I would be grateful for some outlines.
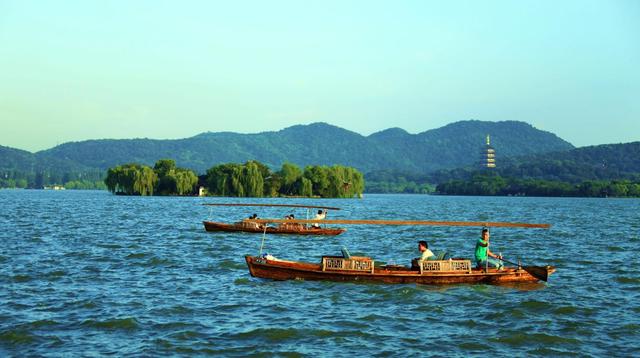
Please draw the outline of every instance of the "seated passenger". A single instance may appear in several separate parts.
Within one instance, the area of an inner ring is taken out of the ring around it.
[[[285,222],[283,222],[278,225],[281,228],[287,228],[289,225],[289,223]],[[290,220],[290,216],[288,215],[287,214],[284,218],[284,220]]]
[[[291,223],[289,224],[291,228],[299,230],[304,228],[303,224],[297,223]],[[294,214],[291,214],[289,218],[292,220],[295,220],[295,218]]]
[[[428,248],[428,244],[426,241],[422,240],[417,243],[419,244],[418,248],[421,253],[421,256],[412,260],[411,265],[413,270],[419,269],[422,265],[423,261],[430,260],[432,260],[436,258],[435,254]]]
[[[255,222],[249,222],[250,226],[254,228],[261,229],[263,228],[263,225],[260,224]],[[259,219],[256,213],[252,214],[254,215],[249,216],[249,218],[247,219],[254,220]]]
[[[419,250],[421,253],[421,255],[418,261],[423,261],[435,258],[435,254],[428,248],[428,244],[426,241],[422,240],[420,241],[419,242]]]

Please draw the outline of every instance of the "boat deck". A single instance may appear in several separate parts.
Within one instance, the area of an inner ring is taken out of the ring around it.
[[[366,257],[355,257],[347,258],[332,256],[324,256],[320,264],[247,256],[245,258],[252,276],[277,280],[318,280],[341,281],[356,281],[390,283],[450,284],[455,283],[494,283],[535,282],[540,281],[522,268],[506,268],[502,270],[492,269],[485,270],[472,267],[469,260],[455,260],[425,261],[425,265],[420,269],[412,269],[406,266],[392,265],[376,267],[374,261]],[[549,266],[547,269],[549,274],[554,272],[555,268]]]

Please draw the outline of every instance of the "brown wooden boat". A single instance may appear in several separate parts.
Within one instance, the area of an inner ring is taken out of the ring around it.
[[[343,248],[343,256],[322,256],[320,263],[313,263],[282,260],[269,255],[255,256],[244,256],[251,275],[255,277],[278,280],[317,280],[340,281],[356,281],[395,284],[405,283],[432,284],[487,283],[491,284],[514,283],[528,283],[542,281],[547,281],[549,275],[555,272],[555,266],[524,266],[503,259],[503,261],[516,266],[497,269],[487,267],[479,268],[472,264],[471,260],[458,258],[445,260],[443,254],[435,260],[416,261],[412,262],[412,267],[397,265],[377,265],[370,257],[352,256]],[[518,227],[549,229],[550,224],[542,224],[493,222],[427,221],[385,220],[324,220],[323,223],[336,224],[371,225],[448,226]],[[286,222],[280,219],[260,219],[247,221],[254,225]],[[302,224],[311,224],[321,222],[317,220],[290,220]],[[264,244],[263,240],[260,253]]]
[[[202,221],[207,232],[236,232],[278,234],[303,235],[336,236],[346,231],[346,229],[342,228],[312,227],[294,223],[284,223],[277,226],[266,226],[246,221],[231,224],[208,221]]]
[[[319,226],[324,222],[313,219],[310,225],[300,223],[300,220],[285,219],[281,220],[263,222],[259,219],[244,219],[243,221],[232,223],[225,223],[210,221],[203,221],[204,226],[206,231],[213,232],[239,232],[269,234],[304,235],[335,236],[347,231],[343,228],[327,227]],[[286,204],[264,203],[208,203],[203,205],[213,207],[273,207],[296,208],[303,208],[307,209],[307,216],[309,216],[308,209],[341,210],[340,208],[314,205]],[[269,223],[275,223],[275,226],[270,226]]]
[[[423,261],[422,265],[412,269],[406,266],[390,265],[376,266],[374,261],[368,257],[358,257],[352,256],[348,258],[335,256],[323,256],[319,264],[282,260],[272,257],[265,257],[245,256],[250,273],[254,277],[278,280],[307,280],[348,281],[369,282],[391,284],[441,284],[480,283],[496,284],[546,281],[548,276],[556,271],[553,266],[534,266],[497,269],[481,269],[473,267],[470,260],[459,259]]]

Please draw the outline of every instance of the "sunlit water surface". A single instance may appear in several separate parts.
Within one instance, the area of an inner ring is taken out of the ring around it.
[[[280,199],[121,197],[98,191],[48,191],[0,190],[0,356],[47,355],[117,355],[218,354],[243,356],[248,354],[337,355],[391,355],[428,354],[443,355],[639,356],[640,350],[640,199],[581,199],[502,197],[494,198],[423,196],[367,195],[363,200],[291,200],[287,202],[342,207],[342,211],[330,212],[330,218],[355,218],[538,222],[554,224],[551,229],[492,229],[492,250],[525,264],[554,265],[559,269],[546,284],[513,287],[482,285],[435,286],[362,284],[302,281],[275,282],[250,277],[243,256],[259,252],[262,235],[205,233],[201,221],[208,218],[231,222],[255,212],[262,217],[281,217],[288,213],[281,209],[217,208],[211,211],[202,202],[286,202]],[[380,261],[405,264],[418,255],[416,241],[426,239],[434,251],[446,249],[455,255],[471,257],[478,228],[356,226],[337,238],[268,236],[264,251],[280,258],[318,262],[322,255],[338,254],[342,246]],[[298,209],[296,217],[306,217],[306,211]]]

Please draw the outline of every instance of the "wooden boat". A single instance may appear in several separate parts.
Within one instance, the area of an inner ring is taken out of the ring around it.
[[[268,222],[260,223],[250,219],[246,219],[235,223],[226,223],[211,221],[202,221],[207,232],[238,232],[270,234],[304,235],[335,236],[347,231],[343,228],[327,227],[322,227],[323,221],[316,221],[312,220],[314,225],[310,225],[302,224],[294,220],[287,219],[278,221],[277,225],[269,227]],[[306,205],[288,204],[238,203],[209,203],[204,205],[214,207],[214,206],[237,207],[274,207],[297,208],[315,209],[336,210],[340,210],[340,208],[333,207]],[[307,212],[307,218],[310,213]]]
[[[390,265],[376,266],[374,261],[368,257],[353,257],[347,258],[335,256],[323,256],[320,263],[315,263],[300,262],[253,256],[245,256],[250,273],[254,277],[277,280],[321,280],[346,282],[351,281],[393,284],[445,284],[478,283],[498,284],[505,283],[546,281],[547,277],[555,271],[554,266],[504,268],[503,270],[493,269],[486,270],[473,267],[470,260],[459,259],[431,261],[424,261],[422,266],[415,269],[406,266]]]
[[[370,257],[350,256],[347,250],[343,250],[343,256],[323,256],[319,263],[315,263],[281,260],[270,255],[244,256],[250,272],[253,277],[277,280],[313,280],[373,282],[391,284],[411,283],[420,284],[439,284],[484,283],[494,284],[509,283],[522,283],[544,281],[556,270],[554,266],[523,266],[518,263],[515,267],[507,267],[500,269],[475,267],[471,260],[458,258],[445,260],[441,259],[436,260],[414,261],[412,267],[397,265],[377,265]],[[549,224],[466,222],[421,221],[365,220],[327,220],[327,223],[389,225],[406,225],[475,226],[549,228]],[[262,224],[283,222],[279,219],[250,220],[250,222]],[[299,223],[314,223],[316,220],[294,220]],[[504,259],[507,263],[515,264]]]
[[[237,232],[256,233],[279,234],[302,235],[336,236],[346,231],[344,228],[308,227],[300,224],[282,224],[278,226],[260,226],[250,222],[241,222],[232,224],[207,221],[202,221],[207,232]]]

